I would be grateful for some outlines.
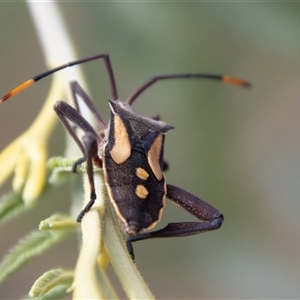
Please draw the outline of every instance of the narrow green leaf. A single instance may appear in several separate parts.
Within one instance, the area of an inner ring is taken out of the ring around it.
[[[53,169],[59,168],[63,169],[66,171],[70,172],[74,163],[78,157],[76,158],[72,158],[56,157],[52,157],[48,160],[47,165],[47,167],[50,169],[55,170]]]
[[[59,185],[65,182],[69,177],[72,171],[72,167],[76,159],[60,157],[53,157],[49,159],[47,163],[47,167],[51,170],[52,170],[51,174],[48,179],[48,182],[52,185]]]
[[[53,288],[43,296],[41,297],[38,296],[36,297],[25,296],[20,299],[24,300],[54,300],[65,299],[66,295],[69,291],[68,290],[70,286],[70,284],[62,284],[57,286],[56,286]]]
[[[1,197],[0,202],[0,224],[6,223],[7,222],[13,218],[19,215],[27,210],[33,206],[26,206],[22,198],[22,194],[18,193],[11,192]]]
[[[50,217],[40,222],[39,229],[42,230],[53,230],[70,229],[78,227],[78,224],[75,219],[67,215],[59,214],[55,214]]]
[[[67,290],[71,285],[73,281],[74,276],[74,272],[72,271],[67,270],[63,269],[55,269],[47,272],[37,279],[33,285],[29,293],[30,297],[41,297],[56,287],[63,285],[68,288],[65,289],[65,294]]]
[[[34,231],[29,234],[22,239],[5,255],[3,259],[0,263],[0,283],[2,282],[9,276],[19,269],[22,265],[46,251],[48,249],[56,244],[73,231],[67,230],[59,230],[57,231]]]
[[[79,158],[71,158],[57,157],[53,157],[48,160],[48,161],[47,165],[50,170],[52,170],[52,172],[48,180],[50,184],[54,185],[59,184],[65,181],[71,172],[72,170],[73,165],[76,161]],[[85,173],[86,171],[86,163],[84,162],[77,166],[76,171],[78,173]],[[93,168],[95,172],[96,171],[100,169],[94,166]]]

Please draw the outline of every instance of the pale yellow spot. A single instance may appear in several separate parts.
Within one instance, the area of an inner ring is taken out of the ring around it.
[[[143,180],[147,180],[149,176],[149,174],[142,168],[137,168],[136,170],[136,174],[139,178]]]
[[[144,199],[146,198],[149,192],[148,191],[143,185],[137,185],[136,188],[135,192],[138,197]]]
[[[113,147],[110,153],[115,163],[119,164],[123,163],[130,157],[131,153],[131,147],[128,134],[125,126],[120,116],[116,115],[114,117],[114,134],[115,142]]]
[[[147,155],[148,161],[151,168],[155,176],[158,180],[161,180],[163,177],[163,173],[161,167],[159,163],[159,159],[161,154],[163,139],[163,138],[162,134],[159,134],[154,140]]]

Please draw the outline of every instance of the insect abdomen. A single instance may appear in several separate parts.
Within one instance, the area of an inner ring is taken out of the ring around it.
[[[133,149],[130,157],[123,164],[117,164],[112,158],[106,147],[104,162],[105,178],[110,198],[122,223],[125,233],[133,235],[144,229],[152,228],[160,219],[164,205],[166,190],[164,177],[159,181],[153,173],[144,154],[134,149]]]

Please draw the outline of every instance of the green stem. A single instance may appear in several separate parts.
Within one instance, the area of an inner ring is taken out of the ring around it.
[[[104,228],[104,242],[111,262],[115,272],[118,277],[123,288],[129,299],[155,299],[137,268],[134,262],[131,257],[128,253],[125,243],[124,238],[122,233],[115,213],[110,202],[106,188],[101,191],[105,198],[106,206],[106,210],[104,218],[105,227]]]

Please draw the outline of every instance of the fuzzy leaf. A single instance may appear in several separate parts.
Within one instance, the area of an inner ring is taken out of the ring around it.
[[[67,236],[67,235],[73,231],[67,230],[59,230],[55,231],[34,231],[29,234],[22,239],[5,255],[3,259],[0,263],[0,283],[4,281],[5,279],[16,271],[23,265],[27,262],[41,254]]]
[[[73,281],[74,274],[73,271],[69,271],[64,269],[55,269],[47,272],[37,279],[33,285],[29,293],[30,297],[41,297],[43,296],[50,291],[59,286],[60,286],[64,285],[65,289],[65,294],[67,290],[71,285]]]
[[[50,217],[40,222],[39,229],[42,230],[58,230],[63,229],[74,228],[78,227],[78,224],[75,219],[67,215],[57,214],[55,214]]]
[[[53,157],[48,160],[48,161],[47,165],[50,170],[52,170],[52,172],[48,181],[51,185],[59,184],[64,181],[72,170],[74,163],[77,161],[78,157],[76,158]],[[86,168],[86,162],[82,162],[84,163],[79,164],[76,169],[76,173],[84,173],[87,171]],[[93,166],[94,171],[98,171],[101,170],[97,167]]]
[[[49,159],[47,163],[47,167],[52,171],[48,181],[51,185],[59,185],[63,183],[67,180],[70,175],[72,171],[72,167],[76,159],[59,157],[53,157]]]
[[[15,193],[11,192],[1,197],[0,202],[0,224],[2,224],[6,222],[19,215],[27,210],[32,206],[25,205],[25,204],[20,193]]]
[[[48,160],[47,165],[49,169],[52,169],[61,168],[68,172],[70,172],[74,163],[78,157],[74,159],[74,158],[55,157],[54,157],[52,157]]]
[[[25,300],[54,300],[65,299],[66,295],[69,291],[68,290],[70,286],[70,284],[62,284],[54,287],[42,297],[37,296],[37,297],[24,296],[20,299]]]

